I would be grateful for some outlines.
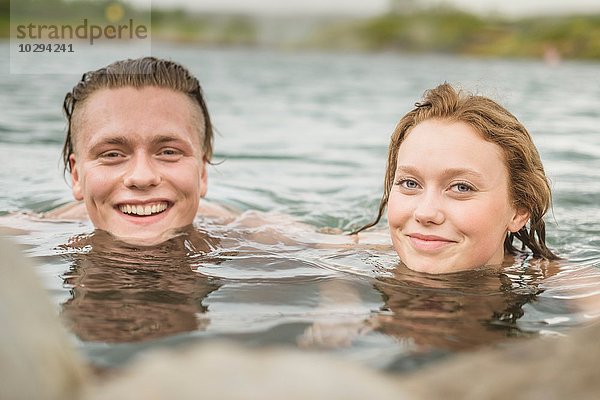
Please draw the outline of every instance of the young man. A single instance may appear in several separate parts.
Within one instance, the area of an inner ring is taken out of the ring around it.
[[[213,132],[209,115],[198,80],[179,64],[151,57],[118,61],[96,71],[88,72],[65,98],[64,109],[68,122],[67,134],[63,150],[63,160],[72,180],[72,192],[78,203],[67,205],[45,214],[46,218],[73,219],[89,217],[96,228],[104,230],[128,242],[149,244],[158,243],[169,238],[171,231],[191,224],[197,213],[221,215],[227,211],[208,204],[199,211],[199,201],[207,192],[207,176],[206,165],[212,157]]]

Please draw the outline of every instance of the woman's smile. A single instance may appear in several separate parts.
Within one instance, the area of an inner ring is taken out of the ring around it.
[[[451,245],[457,242],[443,237],[432,235],[428,235],[416,233],[411,233],[406,235],[406,236],[410,241],[413,247],[418,251],[429,252],[433,252],[440,251]]]

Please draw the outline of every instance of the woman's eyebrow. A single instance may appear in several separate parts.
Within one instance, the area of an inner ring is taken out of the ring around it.
[[[448,168],[443,170],[441,176],[445,178],[456,176],[470,176],[479,179],[483,178],[482,174],[475,170],[470,168]],[[399,165],[396,169],[396,174],[400,174],[419,175],[419,169],[415,167],[407,165]]]
[[[419,174],[418,173],[418,169],[414,167],[405,165],[398,165],[395,172],[396,174],[401,173],[415,175]]]
[[[449,168],[444,170],[442,174],[444,177],[463,176],[471,176],[471,177],[480,179],[484,176],[479,172],[475,170],[468,168]]]

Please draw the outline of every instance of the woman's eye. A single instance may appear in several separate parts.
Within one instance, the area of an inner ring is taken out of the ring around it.
[[[471,185],[464,183],[457,183],[452,186],[452,190],[459,193],[468,193],[474,191],[474,189]]]
[[[419,184],[415,181],[411,179],[405,179],[401,180],[397,183],[402,187],[408,189],[417,189],[419,188]]]

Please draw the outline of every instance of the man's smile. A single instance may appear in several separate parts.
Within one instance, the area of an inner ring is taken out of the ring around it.
[[[160,213],[164,211],[168,208],[168,202],[157,202],[155,203],[149,203],[144,205],[140,204],[120,204],[118,207],[121,212],[131,215],[146,216],[152,215]]]

